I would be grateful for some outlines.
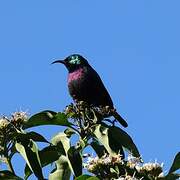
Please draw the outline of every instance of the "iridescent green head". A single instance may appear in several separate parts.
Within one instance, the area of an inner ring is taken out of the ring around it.
[[[69,72],[71,72],[81,67],[85,66],[89,66],[88,62],[85,58],[78,54],[73,54],[67,57],[63,60],[58,60],[53,62],[52,64],[57,63],[61,63],[65,65]]]

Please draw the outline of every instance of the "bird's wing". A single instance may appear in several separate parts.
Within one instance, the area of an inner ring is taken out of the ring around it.
[[[94,69],[91,70],[95,72],[93,73],[89,73],[91,74],[91,78],[90,76],[92,83],[93,81],[93,85],[90,85],[93,87],[93,91],[96,92],[96,97],[95,95],[96,99],[94,100],[100,104],[96,104],[99,105],[108,106],[113,109],[113,103],[111,98],[100,77]],[[114,116],[114,117],[122,126],[127,127],[128,125],[126,121],[115,111],[113,110],[111,115]]]
[[[89,74],[87,79],[89,79],[89,83],[88,81],[90,87],[89,90],[91,90],[91,96],[95,95],[95,98],[93,98],[96,104],[97,105],[108,106],[112,108],[113,108],[113,103],[111,98],[100,77],[96,71],[92,68],[90,69],[91,73],[87,73]]]

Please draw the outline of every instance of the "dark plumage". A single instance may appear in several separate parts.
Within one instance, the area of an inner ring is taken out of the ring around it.
[[[100,106],[108,106],[112,109],[114,108],[112,100],[100,77],[96,71],[91,67],[86,59],[80,55],[76,54],[74,54],[69,56],[63,60],[54,61],[53,63],[61,63],[65,65],[69,72],[68,77],[68,84],[69,92],[72,97],[75,101],[83,101],[89,104],[89,105]],[[115,111],[114,111],[112,115],[125,127],[127,127],[128,126],[125,120]]]

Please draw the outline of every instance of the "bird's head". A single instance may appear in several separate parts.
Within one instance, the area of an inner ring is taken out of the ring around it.
[[[89,66],[88,62],[85,58],[78,54],[75,54],[71,55],[67,57],[63,60],[59,60],[52,62],[52,64],[57,63],[61,63],[65,65],[69,72],[72,72],[81,67],[85,66]]]

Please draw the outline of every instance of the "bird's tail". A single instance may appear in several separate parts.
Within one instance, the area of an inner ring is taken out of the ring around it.
[[[128,125],[126,121],[115,111],[113,111],[112,114],[117,121],[124,127],[128,127]]]

